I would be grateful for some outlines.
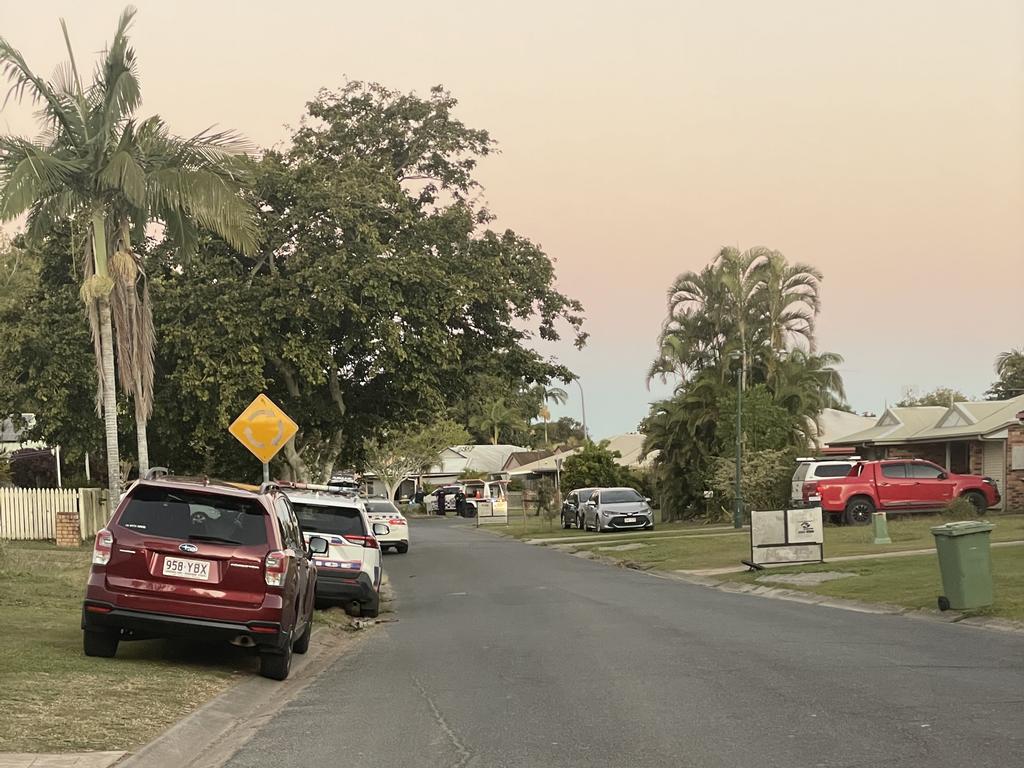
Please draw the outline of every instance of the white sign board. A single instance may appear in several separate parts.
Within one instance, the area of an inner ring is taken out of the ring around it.
[[[508,525],[508,503],[506,498],[499,498],[497,499],[482,499],[476,502],[477,508],[476,523],[477,527],[484,525],[495,524]]]
[[[804,509],[753,511],[751,515],[751,563],[756,564],[814,562],[823,562],[823,546],[824,536],[821,507]]]

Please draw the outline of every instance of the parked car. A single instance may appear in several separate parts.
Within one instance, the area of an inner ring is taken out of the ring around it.
[[[465,492],[464,486],[452,484],[440,487],[436,489],[424,497],[424,501],[425,509],[428,514],[435,514],[438,510],[438,500],[442,492],[445,496],[444,511],[454,511],[456,508],[455,495],[460,491]]]
[[[568,493],[563,502],[561,512],[561,521],[563,529],[568,529],[575,525],[582,530],[583,528],[583,507],[593,494],[596,488],[583,488],[573,490]]]
[[[201,638],[220,639],[259,651],[261,675],[282,681],[289,675],[292,653],[305,653],[309,646],[318,573],[311,558],[321,557],[329,550],[326,539],[312,535],[305,543],[298,519],[288,499],[269,483],[255,490],[210,480],[156,476],[136,482],[123,497],[106,528],[96,535],[82,615],[83,645],[86,656],[114,657],[120,641],[153,638]]]
[[[633,488],[601,488],[594,491],[590,499],[583,507],[583,526],[586,531],[592,529],[596,531],[640,529],[654,530],[654,516],[647,499]]]
[[[402,555],[408,551],[410,541],[408,521],[397,507],[392,502],[385,498],[368,498],[366,504],[368,518],[371,523],[381,523],[387,525],[391,532],[377,537],[382,549],[393,548]]]
[[[849,456],[845,457],[803,458],[797,459],[798,464],[792,479],[790,504],[793,508],[816,506],[820,503],[820,496],[818,492],[818,484],[825,478],[845,477],[861,458],[860,456]]]
[[[856,463],[847,476],[819,482],[818,487],[823,512],[842,519],[849,524],[868,524],[874,511],[899,512],[930,511],[938,510],[953,498],[962,497],[971,502],[979,513],[999,503],[1000,495],[995,482],[989,477],[954,474],[929,461],[910,459],[865,461]]]
[[[349,495],[329,491],[326,486],[307,486],[286,490],[304,533],[308,537],[318,536],[327,540],[330,549],[314,558],[318,573],[316,599],[319,605],[342,605],[350,614],[373,618],[378,615],[380,603],[380,587],[383,574],[380,542],[377,537],[386,537],[392,532],[389,524],[371,523],[363,500]]]

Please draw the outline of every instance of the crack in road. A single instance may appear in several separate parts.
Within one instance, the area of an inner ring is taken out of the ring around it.
[[[426,690],[419,678],[413,676],[413,681],[430,710],[435,720],[451,744],[459,755],[459,759],[450,768],[461,768],[465,767],[473,754],[465,747],[448,723],[433,699]]]

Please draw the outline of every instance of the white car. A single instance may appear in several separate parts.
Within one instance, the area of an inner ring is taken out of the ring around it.
[[[410,540],[408,521],[397,507],[390,501],[385,498],[370,498],[365,501],[370,522],[387,525],[390,529],[390,533],[377,537],[382,550],[392,547],[401,555],[409,550]]]
[[[380,587],[383,573],[381,545],[378,537],[387,537],[391,531],[389,524],[370,522],[364,501],[356,497],[328,490],[326,486],[282,485],[301,526],[307,544],[314,535],[326,539],[329,545],[328,553],[313,557],[317,569],[316,600],[319,605],[341,604],[350,614],[373,618],[378,615],[380,606]]]
[[[847,476],[854,465],[860,460],[860,456],[836,456],[834,457],[803,457],[797,459],[798,464],[792,479],[790,506],[796,508],[816,506],[820,504],[820,496],[817,491],[820,480]]]

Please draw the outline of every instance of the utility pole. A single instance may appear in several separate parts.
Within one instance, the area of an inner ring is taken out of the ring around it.
[[[589,440],[589,433],[587,428],[587,424],[584,393],[580,379],[577,376],[574,380],[579,389],[581,398],[582,422],[585,440]]]
[[[737,403],[736,436],[735,479],[735,506],[733,516],[733,527],[739,530],[742,526],[742,414],[743,392],[743,381],[744,373],[742,369],[737,378]],[[732,360],[740,360],[742,365],[745,360],[745,353],[733,351],[729,356]]]

